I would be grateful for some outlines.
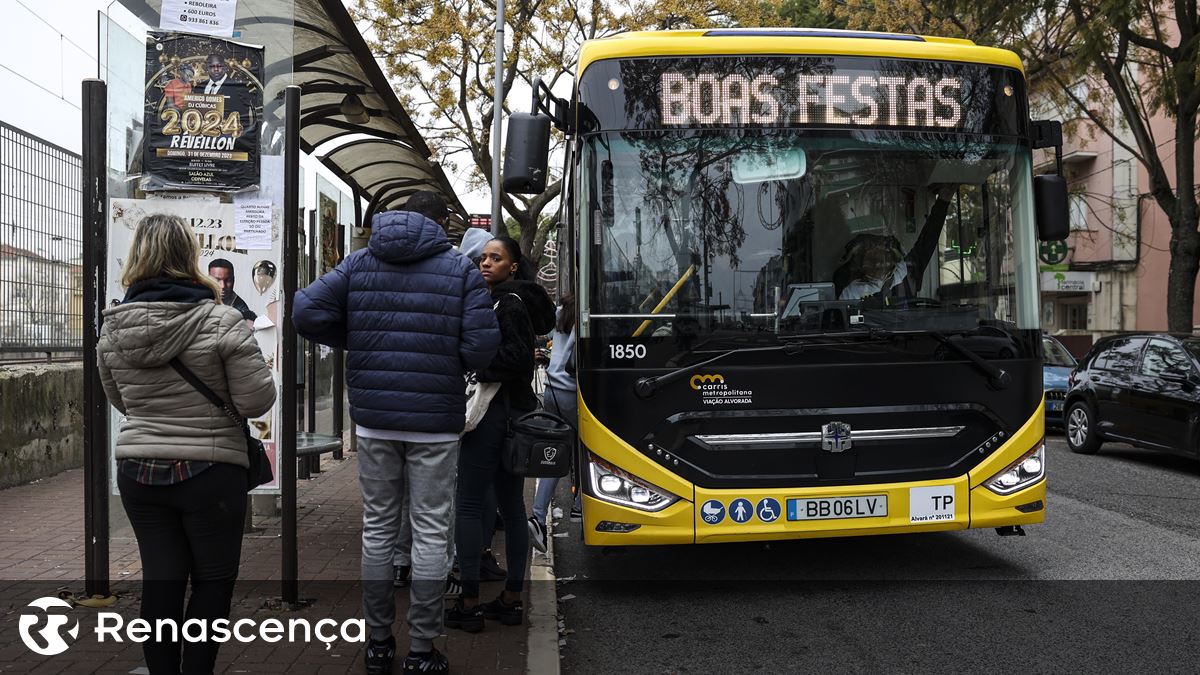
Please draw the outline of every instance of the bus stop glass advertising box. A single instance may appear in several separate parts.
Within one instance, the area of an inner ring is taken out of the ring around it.
[[[228,0],[213,13],[195,17],[179,0],[123,0],[111,3],[99,18],[100,76],[108,85],[107,118],[108,184],[106,305],[111,306],[125,296],[120,277],[135,228],[141,219],[152,214],[179,215],[191,226],[200,245],[199,269],[217,280],[222,289],[222,302],[240,310],[281,388],[282,376],[280,355],[283,311],[284,143],[283,90],[293,82],[295,6],[294,0]],[[273,465],[275,480],[255,490],[259,493],[279,493],[280,404],[265,415],[250,420],[251,433],[262,440]],[[115,496],[116,464],[112,452],[122,416],[112,409],[110,428],[110,486]],[[124,521],[122,509],[110,509],[110,519]],[[113,535],[123,536],[114,521]]]

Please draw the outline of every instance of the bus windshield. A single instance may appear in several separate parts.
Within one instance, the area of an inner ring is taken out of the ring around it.
[[[1009,330],[1037,328],[1036,277],[1032,270],[1031,175],[1029,148],[965,134],[862,129],[797,132],[788,129],[728,128],[606,132],[591,134],[584,143],[583,174],[587,192],[591,283],[587,295],[594,328],[607,336],[670,335],[689,325],[693,331],[791,335],[853,330],[968,332],[984,328],[1003,335]]]

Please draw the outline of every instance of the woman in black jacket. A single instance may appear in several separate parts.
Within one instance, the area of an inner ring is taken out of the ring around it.
[[[507,625],[520,625],[523,620],[522,590],[529,545],[527,529],[518,525],[526,521],[522,478],[503,470],[501,463],[509,421],[537,408],[538,401],[532,387],[536,335],[550,332],[555,316],[553,303],[543,288],[523,277],[531,277],[532,267],[522,260],[518,243],[510,238],[502,237],[488,241],[478,266],[491,292],[502,338],[500,348],[487,368],[477,373],[480,382],[498,382],[502,384],[477,427],[463,437],[459,460],[455,538],[463,588],[459,600],[446,613],[446,626],[472,632],[483,630],[484,618],[498,620]],[[504,590],[494,601],[479,603],[479,562],[484,543],[483,521],[485,496],[489,484],[494,486],[496,501],[505,522],[515,524],[504,531],[507,574]]]

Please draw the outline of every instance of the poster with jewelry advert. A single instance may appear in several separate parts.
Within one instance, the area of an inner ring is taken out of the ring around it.
[[[122,273],[137,225],[149,215],[179,216],[191,229],[198,245],[197,267],[200,274],[209,276],[220,289],[220,302],[239,311],[247,328],[251,330],[265,360],[274,373],[277,388],[281,381],[278,358],[280,332],[276,328],[282,314],[282,241],[280,221],[274,217],[275,206],[270,199],[262,200],[263,192],[247,194],[254,199],[239,204],[222,202],[218,194],[156,193],[145,199],[111,199],[109,205],[108,303],[120,303],[127,291],[122,284]],[[259,418],[249,420],[252,433],[263,442],[274,468],[278,463],[275,433],[279,423],[277,407]],[[257,488],[258,493],[278,492],[278,482],[274,481]]]
[[[151,31],[147,39],[144,114],[146,135],[141,156],[140,188],[147,192],[163,190],[189,190],[215,192],[244,192],[258,189],[260,174],[260,131],[263,107],[263,48],[216,37]]]

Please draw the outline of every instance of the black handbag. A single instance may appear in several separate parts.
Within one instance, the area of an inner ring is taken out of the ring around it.
[[[507,425],[507,433],[501,457],[502,469],[515,476],[542,478],[562,478],[570,473],[574,434],[573,428],[559,416],[542,410],[536,410],[513,420],[509,410],[509,400],[507,391],[502,389]]]
[[[249,464],[247,471],[247,492],[274,480],[271,465],[262,442],[252,436],[247,420],[239,414],[231,404],[226,402],[214,392],[177,358],[173,358],[169,363],[174,370],[206,398],[225,413],[243,432],[246,439]]]

